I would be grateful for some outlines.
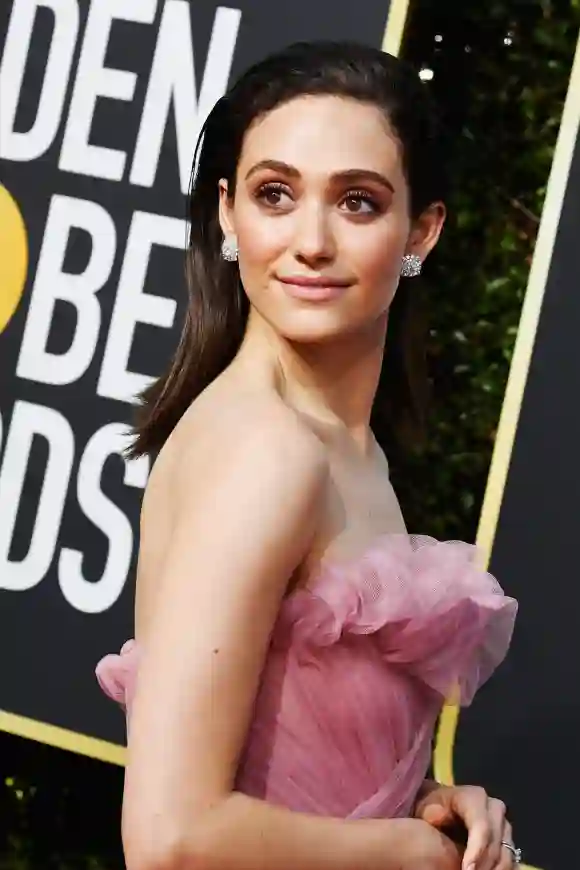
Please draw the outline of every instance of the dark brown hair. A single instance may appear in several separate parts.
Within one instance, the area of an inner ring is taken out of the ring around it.
[[[438,122],[418,73],[398,59],[372,47],[348,43],[316,42],[295,44],[250,68],[215,105],[202,129],[194,157],[189,208],[190,235],[186,263],[189,302],[180,341],[167,371],[144,392],[135,428],[136,436],[129,453],[134,456],[159,451],[192,401],[232,362],[241,344],[250,306],[239,279],[238,265],[221,259],[222,234],[218,217],[218,182],[225,177],[230,191],[235,191],[236,171],[245,134],[254,121],[285,102],[302,95],[327,94],[357,99],[382,109],[401,143],[404,167],[409,187],[412,218],[418,217],[429,205],[444,198],[442,140]],[[424,342],[417,333],[416,292],[404,278],[390,309],[388,333],[381,377],[371,420],[376,437],[386,450],[422,430],[426,397],[425,389]]]

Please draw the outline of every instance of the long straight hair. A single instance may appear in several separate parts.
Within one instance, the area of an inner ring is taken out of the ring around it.
[[[245,135],[252,124],[273,109],[299,96],[324,94],[355,99],[376,106],[383,112],[400,143],[404,168],[409,188],[411,217],[416,218],[431,204],[444,199],[444,160],[440,125],[425,89],[416,72],[398,59],[379,50],[358,44],[329,42],[297,43],[250,68],[214,106],[202,129],[194,157],[189,208],[190,237],[186,257],[186,277],[189,298],[180,340],[167,371],[142,393],[130,455],[157,454],[192,401],[234,360],[243,339],[249,314],[249,302],[240,281],[237,265],[221,258],[222,234],[218,216],[220,178],[228,180],[228,189],[235,196],[236,171]],[[418,279],[403,279],[390,308],[385,354],[370,421],[378,441],[388,453],[423,433],[428,394],[424,330]]]

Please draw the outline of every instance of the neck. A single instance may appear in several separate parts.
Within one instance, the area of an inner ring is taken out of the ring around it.
[[[370,429],[370,417],[380,375],[383,357],[387,323],[386,315],[365,330],[322,342],[300,343],[290,341],[275,333],[270,326],[252,311],[245,337],[238,359],[262,369],[265,363],[268,370],[273,373],[276,385],[285,399],[300,412],[306,414],[322,425],[347,432],[366,451],[373,441]]]

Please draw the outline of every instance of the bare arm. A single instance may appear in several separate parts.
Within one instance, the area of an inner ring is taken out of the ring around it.
[[[271,806],[233,791],[235,772],[247,731],[272,628],[290,575],[308,550],[324,495],[327,469],[317,443],[295,423],[268,418],[266,428],[257,421],[243,432],[217,433],[210,453],[201,448],[184,456],[175,485],[175,519],[172,539],[153,604],[142,601],[138,637],[142,651],[140,674],[132,710],[124,802],[123,836],[128,870],[316,870],[398,870],[403,867],[453,870],[454,863],[405,863],[401,860],[411,838],[429,827],[418,821],[345,821],[312,817]],[[439,854],[446,854],[444,838],[433,832],[441,843]]]

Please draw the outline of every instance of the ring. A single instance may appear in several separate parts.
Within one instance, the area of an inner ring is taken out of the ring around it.
[[[514,859],[514,863],[517,865],[521,864],[522,858],[522,853],[521,849],[515,847],[513,844],[506,841],[502,841],[501,845],[508,849],[513,855]]]

